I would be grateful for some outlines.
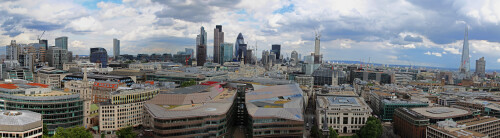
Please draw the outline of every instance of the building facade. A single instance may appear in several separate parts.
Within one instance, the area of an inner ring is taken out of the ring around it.
[[[481,59],[476,60],[476,68],[475,72],[477,76],[478,75],[480,77],[485,77],[485,66],[486,62],[484,58],[484,57],[479,58]]]
[[[106,68],[107,67],[108,59],[108,55],[106,49],[102,48],[98,48],[100,47],[96,48],[91,48],[90,51],[90,62],[95,63],[100,63],[102,66],[102,68]]]
[[[68,51],[59,47],[52,46],[50,47],[49,48],[47,52],[46,58],[46,62],[47,60],[49,66],[54,67],[58,69],[62,69],[63,68],[63,64],[68,62],[68,57],[67,55]]]
[[[119,40],[115,38],[113,40],[113,55],[116,60],[119,56],[120,54],[120,40]]]
[[[106,102],[101,102],[99,106],[99,131],[108,134],[112,134],[119,129],[124,128],[129,126],[136,127],[143,124],[144,114],[144,105],[145,101],[149,100],[159,93],[159,89],[151,86],[144,86],[144,84],[136,84],[131,87],[124,89],[119,89],[109,94],[111,99]]]
[[[222,66],[224,63],[225,62],[231,62],[233,59],[233,44],[231,43],[221,43],[220,49],[221,57],[221,62],[220,62]]]
[[[197,62],[197,66],[203,66],[205,63],[207,59],[207,37],[206,30],[205,32],[203,25],[200,30],[200,34],[198,36],[197,34],[197,39],[196,44],[197,42],[196,49],[196,54]]]
[[[316,115],[317,119],[317,123],[319,127],[324,126],[332,127],[337,133],[350,135],[354,134],[362,128],[365,124],[372,111],[368,105],[364,102],[363,98],[355,97],[328,96],[327,96],[318,96],[317,100]]]
[[[55,39],[55,46],[65,50],[68,50],[68,37],[64,36],[63,37],[59,37]]]
[[[222,53],[220,51],[220,47],[223,42],[224,44],[224,32],[222,30],[222,25],[216,25],[216,28],[214,28],[214,49],[213,51],[214,63],[217,63],[222,64],[221,60],[222,58]]]
[[[41,114],[34,112],[26,110],[18,110],[14,111],[0,111],[0,137],[6,138],[10,137],[14,138],[41,138],[43,134],[43,123]]]

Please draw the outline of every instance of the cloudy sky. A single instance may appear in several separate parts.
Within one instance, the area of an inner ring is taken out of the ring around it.
[[[252,47],[257,44],[259,58],[262,50],[269,50],[272,44],[282,44],[282,53],[291,53],[294,49],[303,55],[313,53],[314,30],[321,30],[321,51],[325,59],[364,61],[370,60],[375,63],[417,65],[457,68],[460,62],[465,26],[469,25],[471,68],[475,68],[475,60],[484,56],[487,63],[487,69],[500,69],[500,1],[486,0],[439,0],[314,0],[150,0],[113,0],[109,1],[91,0],[68,1],[64,0],[45,0],[41,1],[25,0],[1,0],[0,7],[0,45],[8,45],[13,39],[20,43],[34,43],[42,31],[47,31],[43,37],[49,40],[49,45],[54,45],[54,38],[61,36],[69,36],[69,50],[76,54],[87,55],[90,47],[104,47],[112,55],[112,38],[121,39],[121,50],[123,54],[152,53],[174,53],[185,48],[195,48],[195,39],[201,26],[205,26],[209,40],[209,55],[212,55],[214,25],[221,24],[225,33],[225,41],[234,43],[238,33],[242,33],[247,43]]]

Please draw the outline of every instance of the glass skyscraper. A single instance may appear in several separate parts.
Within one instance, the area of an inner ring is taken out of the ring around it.
[[[196,44],[196,50],[197,66],[203,66],[206,61],[207,55],[207,47],[206,45],[207,41],[207,37],[206,30],[205,32],[203,25],[200,29],[200,33],[201,34],[197,35]]]
[[[235,45],[235,54],[234,54],[237,59],[237,61],[241,61],[240,60],[242,57],[243,59],[246,52],[246,46],[244,42],[244,39],[242,34],[240,33],[238,34],[234,47]],[[244,49],[243,51],[241,47],[244,45],[245,47],[245,51]]]
[[[102,68],[106,68],[107,67],[108,57],[107,51],[103,48],[97,47],[99,48],[91,48],[90,51],[90,61],[93,63],[101,63],[102,67]]]
[[[120,40],[119,40],[115,38],[113,40],[113,56],[115,57],[115,61],[117,59],[120,54]]]
[[[222,66],[224,62],[228,62],[232,61],[233,57],[233,44],[231,43],[221,43],[220,50],[222,58],[221,64]]]
[[[61,48],[65,50],[68,50],[68,37],[64,36],[63,37],[59,37],[55,39],[55,46]]]
[[[280,57],[281,45],[279,44],[274,44],[273,43],[271,52],[275,54],[276,55],[276,59],[279,59]]]

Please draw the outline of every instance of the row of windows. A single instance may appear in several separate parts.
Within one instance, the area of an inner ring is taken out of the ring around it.
[[[4,133],[0,132],[0,136],[2,136],[2,138],[15,137],[17,137],[18,138],[22,136],[23,137],[29,137],[35,135],[40,135],[41,138],[42,128],[38,128],[40,129],[36,129],[23,134],[18,134],[8,133]]]

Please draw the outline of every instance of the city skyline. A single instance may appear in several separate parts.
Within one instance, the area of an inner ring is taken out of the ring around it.
[[[0,17],[0,43],[5,46],[10,44],[11,39],[21,43],[38,43],[37,36],[46,31],[42,39],[48,39],[50,47],[55,45],[54,38],[68,36],[68,49],[76,55],[87,55],[91,47],[103,47],[109,51],[113,50],[112,38],[120,39],[120,53],[126,54],[153,53],[173,53],[188,48],[196,49],[196,37],[201,26],[205,26],[208,34],[207,53],[209,57],[213,56],[213,28],[219,24],[224,26],[224,40],[234,41],[240,32],[244,35],[249,48],[254,48],[256,43],[261,51],[255,51],[260,58],[263,50],[270,50],[272,44],[281,44],[283,56],[289,55],[294,49],[302,55],[308,55],[314,51],[315,30],[321,31],[321,52],[325,61],[332,60],[370,61],[375,63],[459,68],[463,44],[464,26],[470,26],[468,31],[470,54],[469,64],[475,65],[475,61],[484,56],[487,62],[486,69],[500,69],[500,57],[496,53],[500,52],[500,31],[498,27],[500,11],[489,5],[498,5],[500,2],[474,1],[444,1],[437,3],[430,1],[321,1],[265,1],[269,7],[263,7],[252,1],[198,1],[142,1],[126,0],[122,1],[10,1],[0,2],[4,16]],[[401,8],[387,8],[388,6]],[[318,9],[311,12],[311,8]]]

